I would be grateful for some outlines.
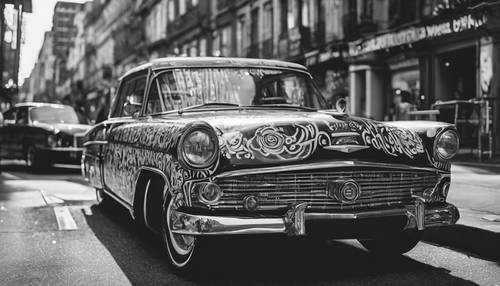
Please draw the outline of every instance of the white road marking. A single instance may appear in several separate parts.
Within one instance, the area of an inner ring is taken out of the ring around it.
[[[64,200],[62,200],[52,195],[48,195],[42,190],[40,190],[40,192],[43,198],[47,205],[59,204],[64,203]]]
[[[89,206],[84,206],[83,208],[82,206],[83,213],[87,216],[92,216],[93,214],[93,213]]]
[[[2,175],[4,177],[7,179],[16,180],[21,179],[21,178],[12,174],[8,172],[3,172]]]
[[[59,230],[76,230],[78,229],[76,223],[73,218],[67,206],[58,206],[60,207],[55,207],[53,208],[56,218]]]

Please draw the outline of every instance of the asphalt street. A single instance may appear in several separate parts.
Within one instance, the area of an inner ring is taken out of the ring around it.
[[[29,173],[21,162],[3,162],[3,172],[0,176],[0,285],[235,285],[239,284],[292,285],[500,285],[500,236],[496,229],[500,223],[494,221],[495,215],[500,215],[500,168],[460,166],[453,166],[453,182],[449,200],[459,206],[467,223],[439,231],[433,230],[426,233],[426,240],[406,255],[391,260],[371,255],[354,240],[329,241],[252,237],[211,240],[210,248],[206,250],[205,267],[190,277],[174,275],[166,261],[160,242],[156,237],[137,228],[125,210],[116,205],[98,206],[92,189],[87,186],[81,177],[78,168],[56,167],[39,174]]]

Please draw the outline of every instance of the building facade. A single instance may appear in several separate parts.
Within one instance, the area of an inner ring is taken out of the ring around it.
[[[133,66],[155,58],[169,56],[231,56],[281,59],[304,64],[310,69],[318,86],[333,105],[340,98],[347,99],[350,114],[385,120],[426,117],[441,120],[465,123],[459,128],[464,146],[492,151],[500,148],[499,103],[497,99],[500,85],[493,75],[500,62],[498,44],[498,4],[490,1],[463,0],[204,0],[95,0],[74,17],[73,24],[76,28],[76,38],[69,54],[68,69],[73,76],[70,86],[73,94],[78,87],[86,103],[85,114],[94,119],[101,99],[111,97],[118,77]],[[450,107],[466,106],[450,119]],[[409,108],[403,117],[400,111],[401,102]]]

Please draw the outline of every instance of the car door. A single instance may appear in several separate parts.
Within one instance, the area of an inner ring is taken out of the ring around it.
[[[3,158],[14,158],[12,150],[14,144],[12,138],[15,129],[16,115],[17,108],[12,108],[5,112],[4,116],[4,120],[2,125],[0,128],[0,156]]]
[[[142,72],[124,79],[121,85],[110,119],[105,122],[107,141],[103,151],[103,174],[105,187],[128,205],[132,205],[133,200],[134,176],[136,171],[133,166],[128,163],[134,160],[135,153],[134,146],[120,135],[123,134],[123,129],[129,125],[137,123],[139,114],[142,107],[147,79],[147,73]],[[140,126],[135,127],[140,129]]]

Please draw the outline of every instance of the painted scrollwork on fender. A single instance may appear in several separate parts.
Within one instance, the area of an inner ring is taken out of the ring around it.
[[[167,176],[169,185],[167,189],[171,192],[172,195],[181,194],[187,198],[189,198],[190,181],[208,178],[215,170],[218,166],[213,166],[209,169],[203,170],[190,170],[183,167],[169,150],[173,150],[183,130],[180,126],[165,126],[157,124],[145,127],[130,125],[113,129],[110,136],[111,140],[104,155],[105,160],[104,165],[104,175],[106,179],[106,185],[115,187],[112,189],[121,189],[124,197],[127,201],[132,202],[138,173],[141,167],[151,167],[159,170]]]
[[[384,151],[386,154],[394,156],[403,155],[413,158],[415,155],[424,153],[424,147],[421,138],[415,133],[409,130],[389,126],[369,121],[361,120],[357,125],[357,129],[366,145],[372,146],[375,149]]]

